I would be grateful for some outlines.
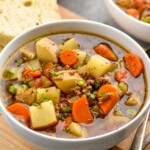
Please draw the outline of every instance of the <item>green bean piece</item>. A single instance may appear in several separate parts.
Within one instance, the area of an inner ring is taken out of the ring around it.
[[[122,92],[126,93],[128,90],[128,84],[123,81],[121,81],[118,85],[118,86]]]
[[[118,64],[115,63],[111,64],[111,65],[108,71],[111,72],[112,72],[116,69],[118,68]]]
[[[17,92],[17,87],[14,85],[10,85],[8,90],[10,94],[15,95]]]

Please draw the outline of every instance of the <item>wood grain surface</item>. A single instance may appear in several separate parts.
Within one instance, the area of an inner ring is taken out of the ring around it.
[[[6,123],[2,116],[0,116],[0,150],[39,150],[39,149],[33,146],[28,142],[26,141],[15,133]],[[129,150],[131,145],[136,131],[134,131],[128,138],[121,142],[117,145],[114,147],[110,149],[112,150]],[[60,6],[60,11],[62,19],[86,19],[82,17],[69,10],[65,8]],[[150,133],[150,122],[148,122],[146,132],[145,136],[148,133]],[[150,149],[150,147],[146,149]]]

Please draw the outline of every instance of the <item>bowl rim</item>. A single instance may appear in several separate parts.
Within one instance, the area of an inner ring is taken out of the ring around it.
[[[150,107],[150,101],[148,96],[148,94],[146,99],[147,99],[146,103],[143,107],[139,114],[126,124],[118,129],[112,131],[105,134],[93,136],[94,137],[81,138],[73,139],[57,137],[53,137],[45,134],[40,133],[29,128],[17,121],[6,109],[3,104],[1,100],[0,101],[0,111],[2,112],[2,116],[4,113],[13,123],[14,121],[15,126],[19,126],[21,129],[27,133],[29,132],[30,133],[41,138],[55,141],[64,142],[74,142],[72,143],[81,142],[102,139],[107,137],[111,135],[115,135],[117,132],[125,130],[128,127],[135,121],[142,115],[144,115],[148,109],[149,105]],[[0,54],[0,59],[5,55],[6,51],[10,48],[12,44],[23,36],[25,36],[25,35],[36,31],[47,26],[48,26],[66,23],[71,24],[71,23],[86,24],[84,25],[88,24],[91,26],[97,26],[105,28],[123,36],[133,43],[136,47],[137,46],[140,51],[143,52],[143,51],[142,47],[134,40],[128,35],[121,31],[120,30],[108,25],[94,21],[85,20],[73,19],[67,19],[63,20],[58,20],[43,24],[32,28],[25,31],[19,35],[9,42]],[[143,54],[146,59],[149,59],[145,52]],[[12,54],[14,51],[10,53]],[[150,67],[150,63],[149,61],[149,65]],[[6,60],[5,61],[6,63]]]
[[[149,27],[150,29],[150,24],[149,23],[145,23],[131,16],[126,14],[117,4],[115,4],[114,0],[106,0],[107,2],[105,3],[108,3],[118,11],[120,12],[118,13],[120,13],[126,17],[127,17],[127,19],[131,20],[139,25],[146,26],[144,27]],[[116,1],[117,0],[115,0],[115,1]]]

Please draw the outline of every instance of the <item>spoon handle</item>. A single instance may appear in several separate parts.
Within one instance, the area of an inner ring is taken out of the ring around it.
[[[132,144],[130,150],[142,150],[142,146],[145,133],[145,131],[148,119],[149,115],[149,110],[146,115],[146,117],[144,121],[142,123],[138,128],[135,136]]]

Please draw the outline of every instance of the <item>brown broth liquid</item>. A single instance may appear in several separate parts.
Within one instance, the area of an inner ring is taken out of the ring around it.
[[[81,124],[85,126],[88,132],[89,137],[100,135],[107,133],[111,131],[116,130],[124,125],[131,120],[140,110],[144,103],[144,101],[146,93],[146,85],[144,76],[143,72],[139,77],[135,78],[134,79],[128,71],[128,74],[124,81],[129,84],[129,89],[127,90],[134,93],[138,93],[139,98],[139,102],[138,105],[134,106],[127,106],[123,103],[127,100],[127,96],[124,96],[117,104],[119,109],[118,110],[125,116],[117,116],[113,115],[113,108],[111,111],[105,118],[101,118],[95,119],[94,123],[92,124],[87,125]],[[87,52],[87,54],[91,55],[95,54],[93,48],[93,47],[102,42],[105,42],[109,44],[113,49],[113,50],[118,57],[119,58],[118,63],[117,61],[119,67],[115,71],[119,70],[120,68],[124,69],[124,66],[120,66],[120,60],[122,61],[124,54],[128,51],[122,50],[124,49],[120,46],[106,39],[102,38],[99,36],[92,35],[88,34],[76,33],[60,33],[58,34],[54,34],[47,37],[49,38],[58,44],[62,43],[65,39],[72,38],[76,38],[80,46],[80,49]],[[53,136],[64,138],[78,138],[76,137],[71,135],[62,130],[62,123],[60,120],[59,122],[56,126],[54,133],[53,134],[52,129],[47,128],[39,132]],[[7,81],[3,79],[2,79],[0,84],[1,84],[2,89],[1,91],[4,105],[8,105],[8,104],[12,103],[12,100],[7,98],[6,86],[11,83],[16,82],[14,81]],[[16,66],[14,62],[22,55],[19,51],[16,51],[9,59],[6,63],[5,67],[3,68],[10,66]],[[28,47],[33,51],[35,51],[35,40],[30,42],[24,45]],[[115,82],[114,77],[114,72],[107,72],[108,76],[112,78],[112,83]],[[127,113],[127,109],[132,109],[136,110],[136,114],[132,113],[131,114]]]

